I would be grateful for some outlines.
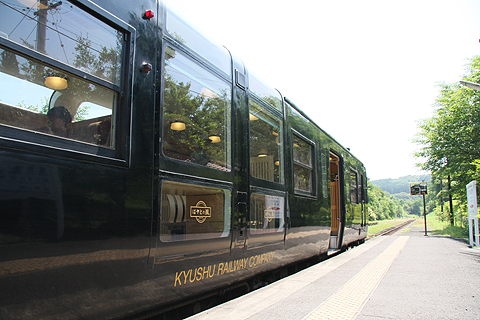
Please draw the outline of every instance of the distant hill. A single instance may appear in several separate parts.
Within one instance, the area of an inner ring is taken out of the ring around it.
[[[379,187],[384,191],[389,193],[394,196],[401,199],[406,199],[410,197],[409,183],[414,182],[419,182],[424,181],[428,182],[432,179],[430,175],[426,174],[427,175],[411,175],[402,177],[395,179],[382,179],[370,181]]]

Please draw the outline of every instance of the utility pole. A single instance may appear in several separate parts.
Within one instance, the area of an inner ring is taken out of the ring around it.
[[[443,178],[441,178],[440,181],[440,201],[441,209],[442,217],[444,212],[444,208],[443,191]]]
[[[453,204],[453,200],[451,192],[451,179],[449,174],[448,177],[448,187],[449,195],[450,213],[450,220],[451,226],[454,226],[454,221]]]
[[[427,236],[427,228],[426,213],[426,209],[425,194],[421,194],[423,195],[423,199],[424,215],[424,222],[425,234],[423,235]]]
[[[38,17],[37,20],[36,44],[36,50],[41,53],[46,54],[46,42],[47,20],[48,10],[53,10],[62,5],[62,0],[52,4],[49,4],[48,0],[41,0],[38,4],[38,10],[34,12],[34,15]]]
[[[46,53],[46,38],[47,22],[48,4],[48,0],[40,0],[40,5],[37,7],[39,8],[34,14],[38,17],[37,22],[36,45],[36,50],[41,53]]]

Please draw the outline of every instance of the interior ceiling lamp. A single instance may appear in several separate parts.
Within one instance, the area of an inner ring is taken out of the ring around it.
[[[180,120],[176,120],[170,124],[170,129],[174,130],[175,131],[182,131],[186,129],[186,127],[185,123]]]
[[[47,87],[54,90],[63,90],[67,88],[68,86],[68,79],[66,76],[62,76],[57,74],[50,74],[45,77],[45,82],[44,82]]]
[[[276,137],[275,140],[276,144],[279,144],[279,134],[275,131],[273,131],[272,134]]]
[[[216,135],[211,135],[213,136],[209,136],[209,138],[212,142],[213,143],[217,143],[221,142],[221,137]]]
[[[263,157],[267,157],[268,155],[266,150],[262,149],[261,149],[258,155],[259,158]]]
[[[39,9],[46,9],[49,8],[45,5],[40,3],[39,1],[35,0],[18,0],[18,2],[19,2],[30,8]]]

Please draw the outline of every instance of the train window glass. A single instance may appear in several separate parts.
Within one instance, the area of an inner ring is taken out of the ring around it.
[[[284,228],[284,198],[277,196],[254,193],[251,194],[251,213],[250,232],[253,234],[259,234],[277,232],[282,232]]]
[[[350,193],[351,203],[358,204],[358,173],[351,169],[350,172]]]
[[[230,135],[231,129],[231,91],[229,85],[219,78],[198,65],[180,53],[176,52],[172,47],[167,46],[166,51],[167,58],[165,65],[164,90],[163,153],[168,157],[187,162],[210,167],[218,170],[231,171],[231,140]]]
[[[2,14],[0,21],[0,35],[8,39],[75,68],[117,85],[120,83],[120,74],[122,58],[122,47],[123,33],[106,24],[85,12],[67,0],[55,2],[39,1],[31,1],[3,0],[0,4],[0,10]]]
[[[231,58],[228,50],[221,46],[216,44],[188,25],[177,13],[167,10],[166,30],[174,38],[197,53],[230,76],[231,74]]]
[[[251,176],[256,178],[279,183],[283,183],[283,147],[282,149],[283,135],[282,122],[280,117],[276,116],[271,112],[254,101],[250,99],[250,148]]]
[[[118,93],[114,91],[85,80],[77,76],[61,71],[66,80],[64,84],[66,88],[59,89],[51,88],[46,80],[48,75],[61,72],[47,65],[19,55],[5,49],[0,48],[0,124],[33,131],[39,133],[51,135],[110,148],[114,149],[114,127],[112,119],[118,98]]]
[[[299,190],[311,194],[313,193],[313,162],[312,158],[313,154],[313,145],[301,138],[295,134],[293,134],[293,151],[294,173],[294,186],[295,190]]]
[[[328,156],[324,153],[322,153],[321,156],[321,170],[319,170],[321,173],[320,178],[321,180],[323,197],[326,198],[328,197],[327,181],[330,181],[326,179],[328,167],[327,169],[327,158]]]
[[[362,199],[361,199],[363,202],[368,203],[368,190],[367,179],[365,175],[362,175],[362,183],[363,181],[362,190]]]
[[[162,193],[161,214],[160,241],[165,242],[206,239],[213,238],[220,238],[229,236],[230,228],[231,196],[230,190],[166,181],[162,185]]]
[[[282,101],[279,92],[272,88],[268,86],[255,75],[250,71],[249,78],[249,90],[255,93],[259,97],[270,104],[282,113]]]

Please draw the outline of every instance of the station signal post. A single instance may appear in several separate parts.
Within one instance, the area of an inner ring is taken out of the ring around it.
[[[427,183],[425,182],[417,182],[413,183],[410,183],[410,194],[413,195],[422,195],[423,197],[424,216],[425,236],[427,236],[427,230],[426,213],[426,209],[425,196],[427,193]]]

